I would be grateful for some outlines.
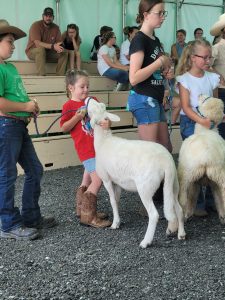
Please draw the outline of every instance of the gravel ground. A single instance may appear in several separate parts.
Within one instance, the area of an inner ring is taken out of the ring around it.
[[[88,227],[80,226],[74,214],[74,187],[80,184],[82,173],[82,167],[72,167],[65,169],[45,172],[42,184],[42,192],[40,203],[43,214],[54,214],[60,224],[56,227],[42,232],[42,238],[31,242],[8,240],[1,240],[0,255],[0,299],[14,299],[19,300],[38,299],[66,299],[94,300],[103,299],[107,300],[146,299],[156,300],[167,299],[225,299],[225,265],[224,261],[225,253],[225,228],[220,224],[216,213],[210,214],[208,218],[202,219],[194,218],[187,222],[185,228],[188,236],[186,241],[178,241],[176,237],[167,238],[165,234],[167,223],[162,217],[158,224],[152,246],[146,249],[140,249],[139,244],[143,238],[147,225],[147,219],[137,213],[140,205],[140,201],[137,194],[133,193],[123,192],[121,198],[120,212],[122,223],[119,230],[103,229],[96,229]],[[99,209],[110,212],[110,218],[112,218],[112,212],[107,194],[102,187],[99,196]],[[19,176],[16,191],[16,202],[20,200],[23,181],[23,176]],[[162,203],[156,203],[158,210],[162,214]]]

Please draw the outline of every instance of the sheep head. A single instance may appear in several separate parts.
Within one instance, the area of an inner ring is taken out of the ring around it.
[[[207,118],[208,118],[216,124],[219,125],[217,124],[221,123],[224,115],[223,110],[224,112],[224,105],[222,100],[217,98],[205,96],[206,95],[200,95],[199,98],[199,110],[202,115]]]
[[[120,121],[120,119],[117,115],[110,113],[109,114],[106,110],[106,107],[104,103],[100,103],[93,99],[89,99],[87,106],[87,111],[90,118],[90,124],[93,129],[96,123],[97,124],[101,121],[105,119],[108,119],[114,122],[116,122]]]

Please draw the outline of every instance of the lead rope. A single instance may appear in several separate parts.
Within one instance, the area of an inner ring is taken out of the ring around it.
[[[69,110],[57,117],[43,133],[40,133],[39,131],[37,122],[38,116],[39,115],[35,114],[33,116],[35,127],[36,132],[38,136],[43,136],[47,134],[55,123],[63,116],[67,114],[67,113],[74,112],[78,111],[78,109],[76,110]]]
[[[80,109],[73,110],[69,110],[57,117],[43,133],[40,133],[39,131],[37,122],[38,116],[37,114],[33,114],[33,116],[35,127],[36,132],[38,136],[43,136],[47,134],[52,127],[60,118],[68,113],[75,112],[80,111],[78,110],[85,109],[86,111],[86,113],[83,119],[84,121],[82,125],[83,128],[92,135],[93,135],[92,129],[90,126],[90,119],[87,112],[88,105],[91,98],[92,97],[88,97],[86,105],[79,108]]]
[[[169,106],[169,119],[168,117],[169,125],[169,135],[171,135],[172,131],[172,103],[174,95],[174,85],[173,80],[168,80],[169,90],[169,96],[167,98]]]

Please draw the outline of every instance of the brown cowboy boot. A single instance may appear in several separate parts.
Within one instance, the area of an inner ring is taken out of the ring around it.
[[[76,215],[79,219],[80,218],[81,212],[82,200],[84,192],[86,192],[87,188],[86,186],[81,186],[77,189],[75,197],[75,209]],[[101,219],[105,219],[108,218],[108,214],[103,212],[97,212],[97,217]]]
[[[93,194],[90,192],[85,192],[83,195],[81,210],[81,214],[80,221],[81,224],[91,226],[97,228],[102,228],[111,226],[111,221],[107,220],[100,219],[97,214],[96,209],[97,211],[97,197]]]
[[[88,189],[87,188],[86,186],[81,186],[76,190],[75,201],[75,208],[76,216],[79,217],[80,217],[81,213],[82,200],[84,192]]]

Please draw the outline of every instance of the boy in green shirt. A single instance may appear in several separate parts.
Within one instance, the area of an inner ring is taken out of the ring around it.
[[[30,100],[24,88],[21,78],[16,69],[12,64],[4,61],[12,55],[15,48],[14,41],[27,35],[18,28],[10,25],[4,20],[0,20],[0,202],[1,238],[8,238],[30,240],[37,238],[39,234],[38,228],[48,228],[53,226],[57,223],[53,217],[45,217],[41,216],[40,208],[38,202],[40,194],[40,183],[43,172],[43,168],[37,156],[27,129],[29,121],[33,114],[39,114],[39,109],[38,104],[34,101]],[[19,163],[24,170],[25,174],[25,179],[22,197],[22,202],[21,213],[18,207],[14,206],[15,183],[17,178],[17,163]]]

